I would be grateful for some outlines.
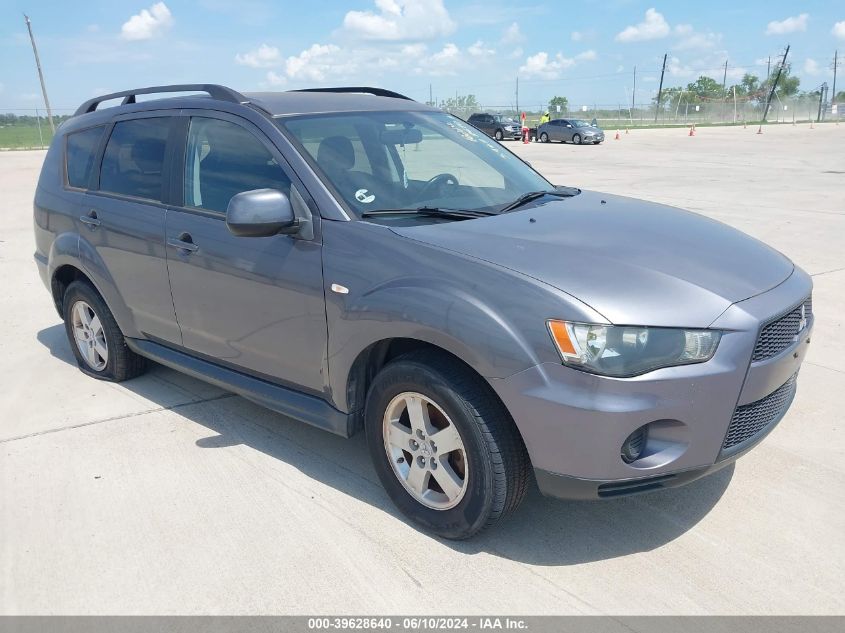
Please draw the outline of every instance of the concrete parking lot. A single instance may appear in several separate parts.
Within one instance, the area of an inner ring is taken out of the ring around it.
[[[469,542],[453,543],[429,537],[403,521],[379,485],[361,437],[345,440],[281,417],[242,399],[161,367],[119,386],[92,380],[77,370],[60,321],[32,261],[31,201],[44,152],[0,152],[0,298],[0,612],[4,614],[389,613],[416,614],[822,614],[845,613],[845,416],[839,396],[845,393],[845,126],[784,126],[764,130],[700,128],[693,139],[683,129],[635,131],[597,147],[507,143],[554,182],[649,199],[691,209],[744,230],[781,250],[814,276],[817,325],[794,405],[779,427],[755,450],[728,469],[686,487],[632,498],[590,503],[563,502],[543,498],[534,489],[516,516]]]

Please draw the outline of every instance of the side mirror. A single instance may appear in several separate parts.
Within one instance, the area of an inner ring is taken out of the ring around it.
[[[570,128],[574,127],[571,124],[567,124],[566,127]]]
[[[247,237],[262,237],[280,234],[294,234],[300,231],[300,223],[294,213],[288,196],[282,192],[274,189],[257,189],[239,193],[232,197],[227,207],[226,220],[227,227],[233,235]]]

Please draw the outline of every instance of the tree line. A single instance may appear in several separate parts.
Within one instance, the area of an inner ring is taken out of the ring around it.
[[[0,126],[36,126],[40,119],[41,125],[49,125],[46,114],[38,117],[31,115],[17,115],[13,113],[0,114]],[[70,117],[70,115],[54,115],[53,118],[55,124],[57,125]]]

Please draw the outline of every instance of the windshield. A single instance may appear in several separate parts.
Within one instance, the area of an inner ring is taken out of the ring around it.
[[[573,119],[572,118],[571,123],[576,127],[587,127],[591,126],[591,123],[585,120]]]
[[[278,124],[292,136],[348,207],[359,215],[373,211],[430,207],[467,210],[496,211],[527,192],[553,189],[552,185],[497,142],[454,116],[442,112],[410,111],[406,112],[363,112],[322,115],[304,115],[276,120]]]

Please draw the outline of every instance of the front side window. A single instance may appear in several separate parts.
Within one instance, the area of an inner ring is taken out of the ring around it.
[[[66,166],[68,183],[71,187],[87,189],[89,184],[96,153],[104,130],[104,126],[99,126],[78,132],[69,134],[66,141]]]
[[[202,117],[193,117],[190,122],[185,165],[185,206],[225,213],[232,197],[241,192],[259,189],[270,188],[289,193],[290,181],[269,150],[250,132],[239,125],[227,121]]]
[[[115,124],[104,153],[100,175],[100,190],[107,192],[157,201],[162,201],[163,169],[167,139],[170,129],[171,117],[155,117],[122,121]]]
[[[524,193],[553,188],[550,184],[522,161],[475,128],[444,112],[409,111],[405,112],[369,112],[323,115],[305,115],[277,119],[278,123],[311,158],[324,177],[351,209],[359,213],[381,210],[410,209],[426,206],[456,209],[495,211]]]

